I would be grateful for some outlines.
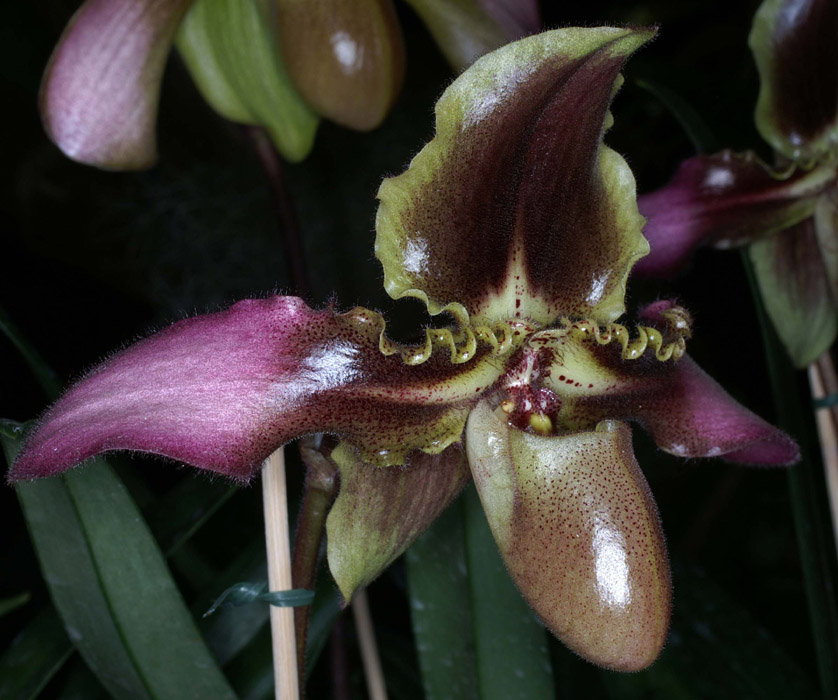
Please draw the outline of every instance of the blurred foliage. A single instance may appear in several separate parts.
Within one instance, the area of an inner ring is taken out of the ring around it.
[[[141,175],[104,173],[69,162],[44,138],[36,110],[38,82],[51,48],[76,2],[50,0],[40,3],[8,2],[0,33],[0,79],[5,97],[0,196],[1,260],[0,307],[63,381],[77,377],[108,352],[178,317],[223,306],[237,298],[289,290],[283,241],[264,177],[240,128],[220,120],[203,102],[175,57],[168,68],[161,105],[159,167]],[[673,632],[661,661],[648,671],[624,677],[594,668],[549,639],[557,694],[565,698],[717,698],[811,697],[817,694],[817,671],[786,475],[782,470],[752,471],[703,460],[684,462],[660,453],[638,430],[637,453],[659,505],[676,574]],[[735,148],[762,148],[751,118],[759,84],[745,40],[758,0],[732,3],[721,0],[589,0],[575,3],[543,1],[544,25],[659,24],[659,38],[630,61],[626,83],[614,106],[615,124],[607,142],[629,160],[642,192],[662,184],[694,147],[663,101],[636,81],[673,92],[699,114],[719,142]],[[311,157],[284,170],[300,222],[312,284],[311,303],[363,304],[386,311],[396,333],[408,337],[424,316],[418,304],[389,302],[381,287],[381,271],[372,254],[375,193],[382,177],[400,171],[431,134],[433,104],[453,74],[416,17],[404,4],[398,6],[409,55],[405,88],[389,118],[373,133],[359,134],[322,124]],[[119,457],[111,460],[151,529],[189,608],[199,616],[225,587],[239,580],[256,580],[264,563],[259,489],[234,489],[156,460]],[[96,698],[105,692],[69,645],[53,610],[14,490],[0,489],[4,537],[0,546],[0,601],[28,592],[32,598],[0,616],[0,689],[21,680],[9,697]],[[696,317],[691,354],[740,401],[772,420],[771,395],[759,328],[738,256],[700,252],[686,276],[665,284],[631,284],[628,308],[662,297],[677,297]],[[206,641],[240,698],[271,697],[270,647],[264,607],[223,610],[200,626]],[[423,698],[403,565],[398,563],[369,589],[389,692],[393,698]],[[309,698],[332,697],[335,663],[344,658],[346,683],[353,697],[365,696],[361,666],[349,617],[343,616],[330,643],[325,641],[336,612],[328,573],[321,574],[325,617],[314,615],[321,656],[310,672]],[[0,335],[0,417],[24,421],[39,415],[47,401],[16,346]],[[289,450],[289,486],[298,500],[303,476],[293,450]],[[24,652],[37,681],[27,685],[17,663]]]

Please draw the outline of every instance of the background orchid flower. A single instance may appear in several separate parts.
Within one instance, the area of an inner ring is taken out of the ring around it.
[[[637,266],[636,273],[666,277],[682,267],[696,247],[707,244],[722,248],[747,244],[769,316],[796,365],[807,366],[832,345],[838,332],[838,53],[838,5],[830,0],[765,0],[755,16],[749,42],[759,70],[761,85],[756,110],[756,128],[775,151],[776,167],[768,166],[751,153],[737,154],[727,151],[712,156],[698,156],[683,162],[668,186],[639,198],[640,210],[650,219],[645,231],[653,252]]]
[[[335,0],[325,3],[302,3],[290,0],[140,0],[86,0],[65,29],[45,72],[41,93],[41,116],[49,136],[69,158],[106,169],[132,170],[150,167],[156,159],[155,127],[161,80],[174,41],[203,96],[218,113],[232,121],[264,127],[283,156],[294,162],[306,157],[312,146],[319,114],[353,129],[370,130],[382,121],[399,93],[404,74],[404,50],[392,0]],[[536,5],[532,0],[520,3],[451,0],[432,4],[418,0],[414,3],[458,71],[481,54],[540,27]]]
[[[183,320],[111,357],[72,388],[45,415],[11,468],[10,480],[51,476],[104,451],[122,449],[150,452],[246,481],[269,453],[290,440],[320,430],[341,439],[330,456],[341,471],[341,490],[327,522],[329,566],[345,598],[380,573],[443,510],[470,476],[474,478],[496,541],[515,582],[538,615],[570,648],[595,663],[618,670],[640,670],[654,661],[666,638],[671,605],[668,563],[655,503],[634,458],[627,419],[646,427],[660,448],[683,457],[721,456],[732,462],[788,465],[799,456],[794,441],[736,403],[684,354],[690,315],[670,302],[659,302],[643,311],[644,323],[631,333],[616,320],[623,314],[626,279],[633,264],[648,251],[636,205],[634,179],[624,160],[601,142],[623,63],[654,32],[608,27],[556,30],[513,43],[481,59],[450,86],[436,106],[436,136],[413,160],[408,171],[381,184],[376,249],[391,297],[418,296],[432,314],[449,313],[452,326],[427,329],[425,341],[412,347],[389,340],[381,315],[363,308],[311,310],[300,298],[282,297],[243,301],[222,312]]]

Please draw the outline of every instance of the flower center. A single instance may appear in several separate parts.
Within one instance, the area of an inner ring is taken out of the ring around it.
[[[582,397],[595,395],[607,390],[612,383],[604,358],[593,352],[591,346],[597,347],[617,343],[623,361],[634,361],[647,355],[651,361],[677,361],[684,354],[691,323],[689,315],[685,310],[665,301],[649,307],[648,314],[659,326],[637,326],[633,336],[623,324],[611,323],[602,325],[590,320],[575,321],[562,318],[557,327],[536,332],[527,338],[525,344],[512,359],[502,380],[498,399],[510,425],[524,431],[551,436],[559,425],[564,404]]]

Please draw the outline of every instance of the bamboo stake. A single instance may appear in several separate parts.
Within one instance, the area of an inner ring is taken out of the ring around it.
[[[838,411],[835,407],[823,406],[815,409],[815,415],[827,486],[827,494],[829,502],[836,544],[838,548]],[[808,375],[812,396],[816,401],[838,392],[838,381],[829,350],[808,367]]]
[[[269,582],[269,591],[290,590],[292,585],[284,453],[281,447],[267,459],[262,470],[263,497]],[[299,700],[299,689],[293,608],[270,606],[270,613],[276,700]]]
[[[387,700],[387,696],[381,664],[376,645],[367,596],[366,589],[362,588],[354,593],[351,605],[363,664],[369,700]]]

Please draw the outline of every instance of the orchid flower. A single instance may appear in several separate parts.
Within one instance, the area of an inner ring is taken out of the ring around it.
[[[640,210],[650,220],[644,232],[651,245],[651,255],[638,265],[636,273],[658,276],[670,275],[683,265],[696,247],[707,244],[722,248],[747,244],[766,308],[779,335],[796,365],[803,367],[811,363],[833,344],[838,333],[838,4],[831,0],[765,0],[756,14],[749,41],[762,79],[755,117],[759,132],[775,151],[778,166],[772,169],[750,153],[740,155],[727,151],[715,155],[693,157],[682,164],[668,186],[639,198]]]
[[[656,506],[632,452],[630,420],[647,429],[661,449],[684,458],[716,456],[747,464],[782,465],[798,460],[794,441],[741,406],[684,354],[692,323],[686,311],[666,300],[648,306],[634,332],[616,320],[623,314],[626,281],[632,265],[648,251],[636,202],[634,178],[625,161],[602,142],[624,60],[653,35],[653,31],[605,27],[551,31],[508,45],[477,61],[448,88],[436,106],[436,134],[404,173],[381,184],[375,249],[391,297],[419,297],[432,315],[447,313],[450,326],[429,328],[419,346],[400,345],[388,338],[382,316],[365,308],[312,310],[299,298],[280,296],[239,302],[225,311],[183,320],[111,357],[75,385],[43,416],[12,467],[11,480],[48,477],[109,449],[151,452],[241,480],[251,479],[269,453],[296,437],[323,431],[341,440],[330,456],[340,471],[340,491],[327,520],[329,566],[346,601],[400,555],[473,478],[508,571],[539,617],[566,645],[594,663],[617,670],[641,670],[656,658],[667,636],[670,610],[670,571]]]
[[[391,0],[332,0],[310,3],[289,0],[86,0],[65,29],[46,69],[41,90],[41,115],[48,135],[66,155],[74,160],[106,169],[133,170],[151,167],[156,159],[155,125],[162,78],[170,49],[175,41],[188,69],[205,99],[220,115],[235,122],[263,126],[284,158],[298,162],[310,152],[320,115],[353,129],[370,130],[382,122],[399,93],[404,73],[404,47]],[[512,39],[537,31],[540,23],[534,0],[445,0],[441,3],[411,0],[458,71],[476,57]]]

